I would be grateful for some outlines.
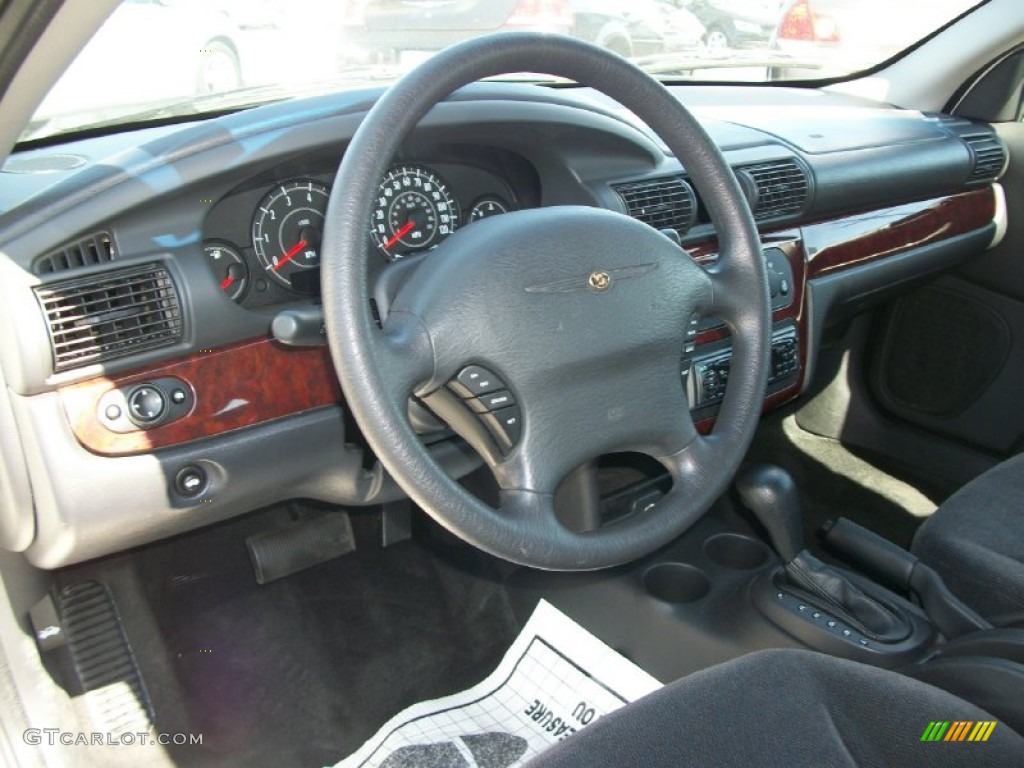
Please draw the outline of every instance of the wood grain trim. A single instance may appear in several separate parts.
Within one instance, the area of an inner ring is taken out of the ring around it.
[[[806,263],[800,239],[801,235],[798,230],[781,230],[762,237],[762,245],[764,249],[777,248],[785,254],[794,275],[794,289],[793,300],[789,307],[773,312],[773,322],[789,319],[800,319],[804,312],[804,299],[806,284]],[[703,243],[688,249],[692,256],[700,263],[709,264],[713,259],[718,243]],[[722,339],[729,335],[725,327],[704,331],[699,334],[696,341],[698,345],[705,344]]]
[[[909,249],[934,243],[983,228],[992,222],[996,214],[996,196],[991,186],[967,192],[808,225],[802,229],[808,257],[808,280],[841,270],[894,255]]]
[[[328,350],[324,348],[290,348],[269,339],[258,339],[222,348],[207,350],[173,363],[112,378],[100,378],[60,388],[59,396],[72,429],[79,442],[93,453],[112,456],[133,454],[204,438],[339,402],[341,395]],[[108,430],[97,417],[97,405],[102,395],[112,389],[149,381],[162,377],[175,377],[184,381],[194,391],[195,403],[190,413],[177,421],[148,430],[120,433]]]

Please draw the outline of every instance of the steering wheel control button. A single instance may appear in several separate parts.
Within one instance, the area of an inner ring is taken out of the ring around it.
[[[482,366],[470,365],[461,370],[449,384],[449,388],[459,396],[465,398],[470,398],[505,389],[505,383],[492,372]]]
[[[478,413],[490,412],[516,405],[515,400],[510,391],[505,390],[491,393],[474,399],[468,400],[467,403],[472,410]]]
[[[521,411],[518,406],[512,406],[492,412],[481,414],[480,418],[502,450],[508,451],[518,442],[522,431],[522,420]]]
[[[142,426],[152,425],[161,420],[167,409],[167,399],[164,393],[156,386],[145,384],[137,387],[129,394],[128,399],[130,415],[133,421]]]
[[[201,467],[194,465],[190,465],[179,470],[174,479],[174,487],[177,493],[182,496],[188,498],[194,498],[199,496],[206,490],[208,483],[208,478],[205,470]]]

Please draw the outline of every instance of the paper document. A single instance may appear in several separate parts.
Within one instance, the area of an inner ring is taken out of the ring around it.
[[[363,747],[337,765],[341,768],[509,768],[523,764],[544,749],[624,705],[662,686],[658,681],[634,665],[549,604],[541,602],[495,671],[479,684],[465,691],[411,706],[388,721]]]

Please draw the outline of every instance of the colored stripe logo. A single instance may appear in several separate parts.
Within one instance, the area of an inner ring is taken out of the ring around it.
[[[975,742],[983,742],[988,741],[998,721],[931,721],[926,728],[920,739],[923,742],[962,742],[966,741]]]

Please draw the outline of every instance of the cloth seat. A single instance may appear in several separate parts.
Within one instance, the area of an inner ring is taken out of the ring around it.
[[[591,768],[712,766],[721,768],[757,766],[787,768],[810,766],[925,766],[939,768],[990,766],[1024,766],[1024,738],[991,715],[952,694],[897,673],[804,650],[771,650],[751,654],[689,676],[605,717],[533,759],[529,768]],[[926,741],[922,739],[934,721],[950,722],[943,735],[964,735],[965,741]],[[979,723],[996,721],[987,741],[967,741]]]
[[[997,626],[1024,626],[1024,453],[998,465],[966,485],[944,503],[919,529],[912,543],[912,552],[941,575],[951,591],[968,605]]]

